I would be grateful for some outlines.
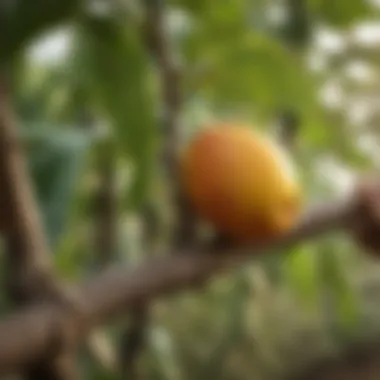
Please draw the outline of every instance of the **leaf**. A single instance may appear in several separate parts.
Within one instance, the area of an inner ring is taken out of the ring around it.
[[[361,21],[364,19],[374,18],[375,9],[370,3],[369,1],[363,0],[348,1],[346,0],[309,0],[308,4],[312,12],[322,21],[333,26],[342,27],[346,27],[350,26],[356,22]]]
[[[284,260],[284,273],[291,290],[293,291],[307,310],[314,311],[319,306],[320,298],[320,291],[319,272],[317,262],[317,253],[312,245],[306,245],[290,253],[288,257]]]
[[[37,198],[41,206],[44,222],[51,245],[55,247],[65,228],[72,200],[76,190],[78,181],[85,162],[86,153],[92,142],[92,136],[75,130],[69,130],[65,131],[55,128],[49,128],[45,130],[44,128],[28,128],[24,130],[23,136],[26,140],[28,147],[29,162],[31,173],[34,183]]]
[[[231,353],[233,347],[237,346],[239,343],[241,338],[245,335],[243,319],[245,308],[245,304],[248,292],[246,274],[242,273],[237,275],[233,285],[235,286],[230,291],[225,303],[228,312],[225,330],[214,348],[212,354],[208,357],[205,371],[204,378],[221,378],[225,368],[223,364]]]
[[[187,89],[189,93],[197,93],[223,106],[240,105],[246,105],[257,108],[268,113],[273,113],[273,110],[289,107],[299,114],[302,119],[312,118],[320,120],[320,109],[316,97],[315,84],[300,59],[291,53],[274,40],[252,31],[241,33],[237,32],[221,40],[224,43],[214,41],[211,37],[207,39],[198,32],[196,47],[192,53],[195,57],[193,65],[198,66],[199,70],[190,76]]]
[[[329,296],[329,304],[334,305],[333,311],[334,310],[339,327],[344,330],[352,328],[353,324],[357,322],[359,315],[358,304],[346,271],[344,250],[342,253],[338,244],[328,241],[325,245],[320,247],[319,259],[321,268],[322,282],[324,286],[325,294]]]
[[[81,61],[81,69],[80,73],[85,79],[89,94],[102,111],[115,132],[115,141],[125,155],[132,161],[135,171],[135,177],[130,196],[130,204],[138,208],[145,199],[148,191],[152,169],[155,138],[154,130],[153,101],[149,81],[148,62],[141,42],[135,30],[116,19],[87,18],[81,25],[79,29],[81,41],[78,45],[76,53]]]
[[[0,5],[0,61],[11,58],[17,52],[24,47],[33,39],[45,30],[67,21],[75,14],[82,2],[81,0],[69,0],[65,1],[47,0],[21,0],[17,1],[4,1]]]

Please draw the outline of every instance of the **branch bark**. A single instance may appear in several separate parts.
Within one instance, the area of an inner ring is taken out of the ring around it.
[[[133,310],[139,305],[149,302],[158,297],[180,291],[186,288],[202,285],[211,276],[244,262],[249,258],[262,254],[269,250],[279,250],[331,231],[350,226],[358,211],[356,198],[339,202],[334,202],[319,206],[305,215],[295,229],[274,241],[238,249],[227,249],[218,253],[185,251],[181,254],[171,254],[165,258],[150,259],[147,263],[141,264],[134,269],[110,268],[90,281],[77,286],[78,308],[72,308],[70,304],[53,304],[49,306],[35,306],[17,317],[13,317],[0,323],[0,335],[2,339],[0,346],[0,376],[24,366],[37,358],[43,357],[45,353],[50,351],[54,342],[70,342],[69,347],[83,338],[94,328],[129,309]]]
[[[363,380],[378,379],[380,376],[380,364],[379,360],[380,354],[380,341],[375,341],[368,342],[356,343],[354,347],[349,347],[333,356],[328,358],[323,358],[296,375],[289,376],[289,380]]]
[[[2,227],[6,237],[8,266],[7,275],[8,291],[12,299],[18,307],[53,299],[57,301],[62,301],[66,297],[61,290],[59,284],[54,281],[51,265],[49,248],[36,203],[34,197],[25,159],[17,134],[17,128],[14,116],[12,112],[9,100],[10,96],[6,75],[2,71],[0,79],[0,178],[3,222]],[[58,357],[49,356],[49,360],[42,363],[34,363],[32,367],[28,368],[25,373],[26,379],[38,379],[42,376],[47,379],[56,379],[65,380],[74,378],[74,365],[65,360],[66,365],[62,365],[63,361]]]
[[[12,288],[15,298],[22,300],[31,299],[31,293],[35,293],[35,285],[47,281],[50,266],[47,242],[41,226],[41,222],[35,206],[29,183],[25,161],[23,157],[22,148],[18,139],[15,122],[8,100],[9,95],[5,78],[1,78],[0,89],[0,176],[2,201],[3,229],[6,233],[12,253],[9,257],[11,282],[16,284]],[[45,279],[37,281],[35,275]]]

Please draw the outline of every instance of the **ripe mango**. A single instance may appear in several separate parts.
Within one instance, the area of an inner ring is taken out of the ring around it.
[[[301,192],[292,163],[280,147],[262,134],[247,126],[221,123],[201,130],[184,150],[181,162],[181,178],[184,191],[199,216],[211,223],[218,232],[238,242],[259,242],[274,238],[292,228],[297,221],[301,210]]]

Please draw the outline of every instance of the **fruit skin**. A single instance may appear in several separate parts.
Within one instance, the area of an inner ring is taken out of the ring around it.
[[[220,123],[209,127],[199,132],[186,148],[182,157],[181,166],[181,175],[183,188],[190,201],[200,216],[211,223],[222,234],[240,242],[256,242],[271,239],[285,232],[294,226],[299,216],[301,209],[301,192],[291,162],[284,152],[266,137],[246,126],[232,124]]]

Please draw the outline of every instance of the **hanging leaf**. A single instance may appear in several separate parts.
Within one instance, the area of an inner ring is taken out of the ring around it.
[[[148,61],[141,42],[135,30],[117,19],[99,18],[88,18],[80,25],[79,32],[80,41],[75,53],[81,68],[77,75],[83,76],[90,96],[96,102],[113,128],[115,141],[134,165],[135,177],[130,196],[130,205],[138,207],[145,200],[149,185],[153,160],[154,146],[154,123],[152,94],[149,81]]]
[[[49,128],[25,128],[24,135],[28,148],[29,163],[32,177],[34,181],[36,195],[41,207],[44,222],[51,246],[55,247],[65,228],[71,205],[85,161],[86,154],[93,140],[93,137],[75,130],[63,131],[61,129],[48,127]]]

